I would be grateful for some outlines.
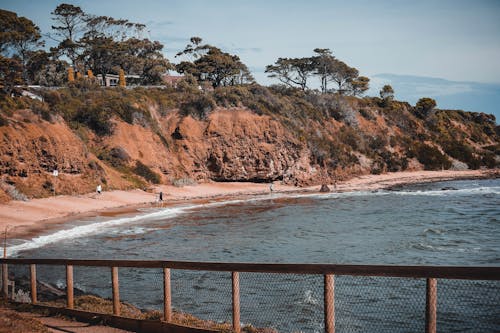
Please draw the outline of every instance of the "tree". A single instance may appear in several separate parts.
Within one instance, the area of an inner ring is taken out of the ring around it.
[[[34,50],[44,45],[44,43],[41,39],[40,29],[30,20],[24,17],[18,17],[16,13],[0,9],[0,21],[3,22],[0,29],[0,52],[6,56],[14,56],[19,59],[21,66],[22,77],[25,82],[28,82],[27,64],[30,56]]]
[[[66,61],[64,61],[57,59],[53,59],[49,58],[47,63],[44,64],[41,69],[34,72],[34,83],[44,86],[60,86],[64,85],[67,81],[67,69],[69,65]]]
[[[272,78],[277,78],[281,82],[290,87],[294,87],[294,85],[298,85],[301,90],[307,90],[307,80],[315,72],[315,64],[313,58],[280,58],[274,63],[276,64],[266,66],[265,73],[270,73],[268,76]]]
[[[384,85],[382,89],[380,91],[380,97],[385,100],[392,100],[394,97],[394,91],[391,85]]]
[[[350,86],[352,81],[358,77],[359,73],[357,69],[349,66],[343,62],[339,60],[335,60],[332,64],[330,71],[329,76],[333,82],[337,83],[337,92],[340,96],[350,91]]]
[[[123,42],[125,51],[119,56],[117,65],[122,68],[125,72],[140,75],[142,84],[159,84],[162,80],[162,75],[172,68],[172,66],[162,53],[163,45],[159,42],[146,39],[131,38]]]
[[[120,51],[121,46],[109,37],[98,37],[96,38],[85,38],[81,40],[85,44],[85,48],[80,57],[86,68],[90,68],[93,72],[100,73],[103,78],[103,82],[105,82],[107,74],[111,72],[112,68],[117,64],[117,56]]]
[[[200,51],[204,51],[208,45],[201,46],[202,38],[194,36],[190,38],[190,40],[191,44],[187,44],[187,45],[184,50],[177,53],[175,57],[183,56],[187,56],[191,62],[197,59],[201,56]]]
[[[431,98],[426,97],[419,99],[415,106],[418,113],[420,113],[423,117],[428,116],[437,105],[436,101]]]
[[[322,93],[328,92],[328,82],[332,81],[332,77],[330,75],[334,66],[336,59],[332,56],[332,52],[328,49],[323,49],[317,48],[313,50],[317,55],[313,57],[314,66],[315,66],[315,74],[320,76],[321,84],[321,89]]]
[[[34,82],[34,78],[37,72],[38,72],[49,62],[50,54],[43,50],[39,50],[35,51],[31,51],[28,56],[28,60],[26,64],[26,69],[29,82]]]
[[[78,42],[81,46],[83,51],[79,57],[80,62],[95,73],[100,73],[106,80],[106,75],[113,72],[118,74],[120,67],[127,73],[140,75],[142,84],[153,84],[161,82],[161,76],[168,71],[171,67],[161,52],[163,45],[156,41],[151,41],[146,38],[141,38],[145,25],[124,20],[105,16],[97,16],[87,15],[85,20],[86,24],[86,30],[82,37]]]
[[[350,83],[351,89],[350,87],[351,93],[355,96],[360,96],[366,91],[369,89],[369,83],[370,79],[364,76],[360,76],[355,79],[353,79]]]
[[[77,61],[79,54],[79,50],[80,46],[78,42],[82,35],[85,28],[85,23],[87,16],[80,7],[79,7],[64,3],[57,6],[55,10],[51,14],[53,15],[52,19],[56,24],[51,27],[55,32],[55,36],[50,37],[60,43],[53,51],[67,56],[71,60],[71,64],[75,69],[77,66]]]
[[[183,61],[176,66],[176,70],[180,73],[192,74],[200,83],[206,81],[211,83],[214,88],[221,86],[236,85],[254,82],[254,80],[246,65],[241,62],[239,57],[225,52],[214,46],[207,44],[201,45],[202,39],[198,37],[191,37],[191,43],[186,46],[185,50],[178,53],[177,56],[185,55],[189,55],[197,60],[191,61]]]
[[[5,94],[9,95],[12,91],[16,85],[22,84],[22,65],[20,61],[16,59],[12,58],[4,57],[0,55],[0,88]]]

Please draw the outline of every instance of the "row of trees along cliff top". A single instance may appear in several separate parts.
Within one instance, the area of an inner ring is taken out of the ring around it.
[[[9,92],[15,84],[36,84],[48,86],[59,86],[67,82],[67,67],[71,66],[76,73],[84,73],[88,70],[106,77],[108,73],[118,73],[121,67],[126,73],[139,75],[141,84],[157,84],[162,82],[162,75],[173,67],[162,53],[163,45],[157,41],[152,41],[144,37],[146,33],[145,25],[111,17],[93,15],[85,12],[79,7],[68,4],[61,4],[51,13],[53,22],[52,31],[44,36],[58,44],[47,51],[42,48],[45,46],[40,29],[30,20],[10,11],[0,10],[0,20],[2,24],[0,28],[0,78],[3,92]]]
[[[102,75],[104,80],[108,73],[118,73],[123,69],[125,73],[139,75],[141,84],[146,85],[158,84],[162,82],[162,75],[175,68],[179,73],[192,76],[200,83],[205,82],[215,87],[255,83],[254,79],[248,68],[237,55],[231,55],[214,46],[202,43],[202,38],[192,37],[186,48],[176,54],[184,60],[174,66],[163,56],[161,43],[144,37],[146,25],[106,16],[98,16],[84,12],[80,7],[69,4],[59,4],[52,13],[52,32],[44,35],[52,40],[57,42],[57,46],[51,48],[48,52],[42,49],[45,45],[39,28],[30,20],[10,11],[0,10],[0,21],[4,23],[0,29],[0,84],[3,91],[9,93],[16,84],[36,84],[50,86],[61,86],[68,80],[66,67],[70,66],[78,73],[84,73],[88,70]],[[369,78],[359,75],[358,70],[335,58],[329,49],[315,48],[313,56],[301,58],[279,58],[274,64],[266,66],[266,73],[286,86],[306,90],[310,79],[314,77],[319,80],[322,93],[335,92],[341,95],[362,95],[369,87]],[[394,92],[390,86],[385,86],[380,93],[385,102],[392,100]]]
[[[349,66],[333,56],[331,50],[316,48],[314,51],[315,55],[311,57],[297,58],[279,58],[274,64],[266,66],[266,73],[269,73],[269,77],[277,78],[281,82],[290,87],[297,87],[303,90],[308,88],[308,82],[311,77],[316,76],[321,81],[321,92],[325,93],[334,91],[341,95],[347,94],[356,95],[362,95],[369,87],[369,78],[363,76],[359,76],[359,71],[355,68]],[[335,88],[328,88],[331,81],[335,84]]]

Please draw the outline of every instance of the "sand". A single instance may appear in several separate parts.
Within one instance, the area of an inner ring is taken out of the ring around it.
[[[0,205],[0,231],[2,235],[7,226],[9,238],[29,238],[52,229],[61,228],[65,222],[86,216],[110,216],[136,212],[138,208],[158,205],[158,192],[163,191],[165,205],[171,205],[182,204],[188,201],[219,200],[231,199],[235,197],[262,195],[270,192],[269,184],[240,182],[236,183],[218,183],[212,182],[189,186],[179,187],[163,185],[155,187],[152,192],[148,192],[140,190],[120,191],[105,191],[101,194],[93,193],[75,196],[68,196],[64,195],[26,201],[14,201]],[[445,171],[421,171],[390,173],[379,175],[367,175],[358,177],[329,186],[332,191],[347,191],[374,190],[402,184],[406,184],[457,179],[489,178],[500,176],[500,170]],[[318,192],[320,186],[304,188],[282,185],[275,181],[273,190],[278,193],[291,192]]]

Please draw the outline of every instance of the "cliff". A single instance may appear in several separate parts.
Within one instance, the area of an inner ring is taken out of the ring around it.
[[[220,88],[216,91],[200,93],[191,88],[171,89],[130,90],[75,86],[57,91],[41,91],[45,103],[19,97],[2,104],[0,116],[0,201],[47,196],[57,193],[74,194],[92,191],[99,182],[106,189],[146,188],[149,183],[171,183],[179,185],[192,182],[221,181],[245,181],[266,182],[281,180],[287,184],[304,185],[318,184],[361,174],[408,170],[438,169],[494,168],[499,165],[498,127],[493,116],[460,111],[438,110],[423,116],[407,103],[393,101],[388,107],[375,98],[359,98],[310,94],[294,91],[280,91],[257,86]],[[56,178],[51,172],[56,169],[60,172]]]

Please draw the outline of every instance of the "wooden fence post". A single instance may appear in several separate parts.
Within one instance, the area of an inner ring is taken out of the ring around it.
[[[434,278],[427,278],[426,289],[426,333],[436,333],[437,311],[437,280]]]
[[[67,308],[72,309],[74,308],[74,298],[73,277],[73,266],[71,265],[67,265],[66,267],[66,271],[67,299]]]
[[[232,272],[232,294],[233,316],[233,328],[236,333],[240,333],[240,301],[239,278],[239,273],[237,272]]]
[[[171,322],[171,290],[170,269],[168,268],[163,268],[164,278],[164,320],[167,322]]]
[[[31,302],[32,304],[36,304],[37,302],[37,293],[36,266],[35,264],[31,264],[30,267],[30,272],[31,292]]]
[[[325,333],[335,333],[335,317],[334,294],[334,275],[330,274],[326,274],[328,275],[324,275],[324,319]]]
[[[2,264],[2,293],[5,299],[8,299],[8,265],[6,264]]]
[[[113,314],[117,316],[121,315],[120,314],[120,305],[119,288],[118,271],[118,267],[112,267],[112,288],[113,308]]]

